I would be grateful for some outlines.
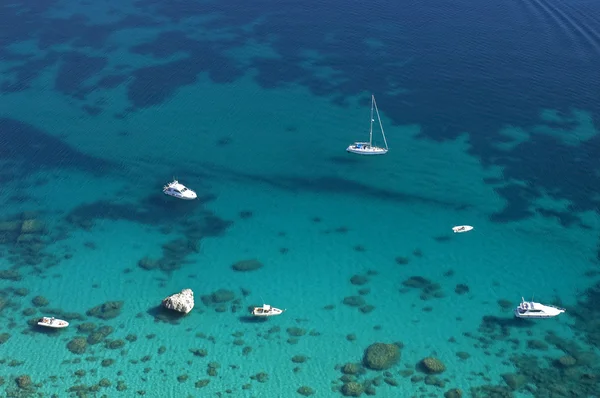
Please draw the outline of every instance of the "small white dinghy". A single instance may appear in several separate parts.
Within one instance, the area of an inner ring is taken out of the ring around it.
[[[452,229],[454,233],[462,233],[467,232],[473,230],[474,227],[472,226],[466,225],[463,225],[459,226],[454,226]]]
[[[180,183],[176,179],[168,184],[163,187],[163,193],[170,196],[185,200],[193,200],[197,198],[197,193]]]
[[[522,296],[522,301],[520,305],[514,310],[515,317],[522,318],[536,319],[543,318],[549,318],[557,316],[567,311],[563,308],[550,305],[546,305],[532,301],[526,302]]]
[[[254,307],[251,312],[253,316],[262,317],[266,317],[280,315],[285,311],[271,306],[267,304],[263,304],[263,306],[261,307]]]
[[[50,317],[44,317],[40,319],[39,320],[37,324],[40,326],[51,328],[65,328],[69,326],[68,322],[64,320],[54,318],[54,317],[48,318]]]

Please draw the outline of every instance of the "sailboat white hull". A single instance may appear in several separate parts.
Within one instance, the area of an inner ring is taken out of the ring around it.
[[[387,153],[388,149],[375,146],[369,146],[368,143],[356,143],[347,147],[347,152],[362,155],[383,155]]]

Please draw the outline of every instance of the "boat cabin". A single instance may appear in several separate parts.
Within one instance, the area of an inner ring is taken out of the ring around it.
[[[182,184],[181,184],[176,181],[172,183],[165,187],[166,190],[173,193],[177,193],[182,194],[187,191],[189,189]]]
[[[522,302],[519,306],[517,310],[520,314],[526,314],[524,313],[533,314],[545,314],[543,313],[545,312],[540,309],[535,308],[534,303]]]
[[[168,186],[167,191],[171,193],[182,194],[188,190],[186,187],[181,188],[173,187],[169,187]]]
[[[264,304],[263,307],[256,307],[253,311],[257,314],[261,314],[268,313],[272,311],[272,309],[270,305]]]
[[[180,183],[176,180],[163,187],[163,192],[167,195],[183,199],[195,199],[197,196],[195,192],[184,185]]]

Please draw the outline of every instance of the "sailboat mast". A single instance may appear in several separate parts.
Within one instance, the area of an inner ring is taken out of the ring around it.
[[[375,99],[373,94],[372,99],[372,106],[374,105],[378,120],[381,130],[385,145],[385,148],[388,149],[388,146],[384,131],[380,117],[377,106],[375,102]],[[371,137],[372,135],[372,124],[371,126]]]
[[[369,145],[372,146],[372,135],[373,127],[372,129],[374,119],[373,118],[374,99],[374,95],[372,95],[371,113],[370,118],[370,134]]]

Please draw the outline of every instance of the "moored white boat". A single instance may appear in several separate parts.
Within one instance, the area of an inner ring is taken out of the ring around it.
[[[382,155],[388,152],[388,148],[382,148],[377,146],[373,146],[368,142],[356,142],[347,147],[347,152],[363,155]]]
[[[184,184],[179,183],[176,179],[163,187],[163,193],[170,196],[185,200],[193,200],[197,198],[196,192],[188,188]]]
[[[474,227],[472,226],[466,225],[463,225],[459,226],[454,226],[452,229],[454,233],[462,233],[467,232],[473,230]]]
[[[40,326],[51,328],[65,328],[69,326],[69,324],[66,320],[57,319],[53,317],[44,317],[40,319],[39,319],[37,324]]]
[[[549,318],[557,316],[567,311],[563,308],[550,305],[546,305],[539,303],[531,301],[527,303],[522,297],[522,301],[518,307],[514,311],[515,317],[522,318],[538,319],[541,318]]]
[[[372,94],[371,117],[369,138],[369,142],[355,142],[346,148],[347,152],[362,155],[382,155],[388,153],[388,147],[387,142],[380,117],[374,96]],[[380,147],[373,144],[373,121],[374,123],[373,112],[375,110],[377,115],[385,147]]]
[[[254,307],[251,312],[253,316],[262,317],[266,317],[280,315],[285,311],[271,306],[267,304],[263,304],[263,306],[261,307]]]

